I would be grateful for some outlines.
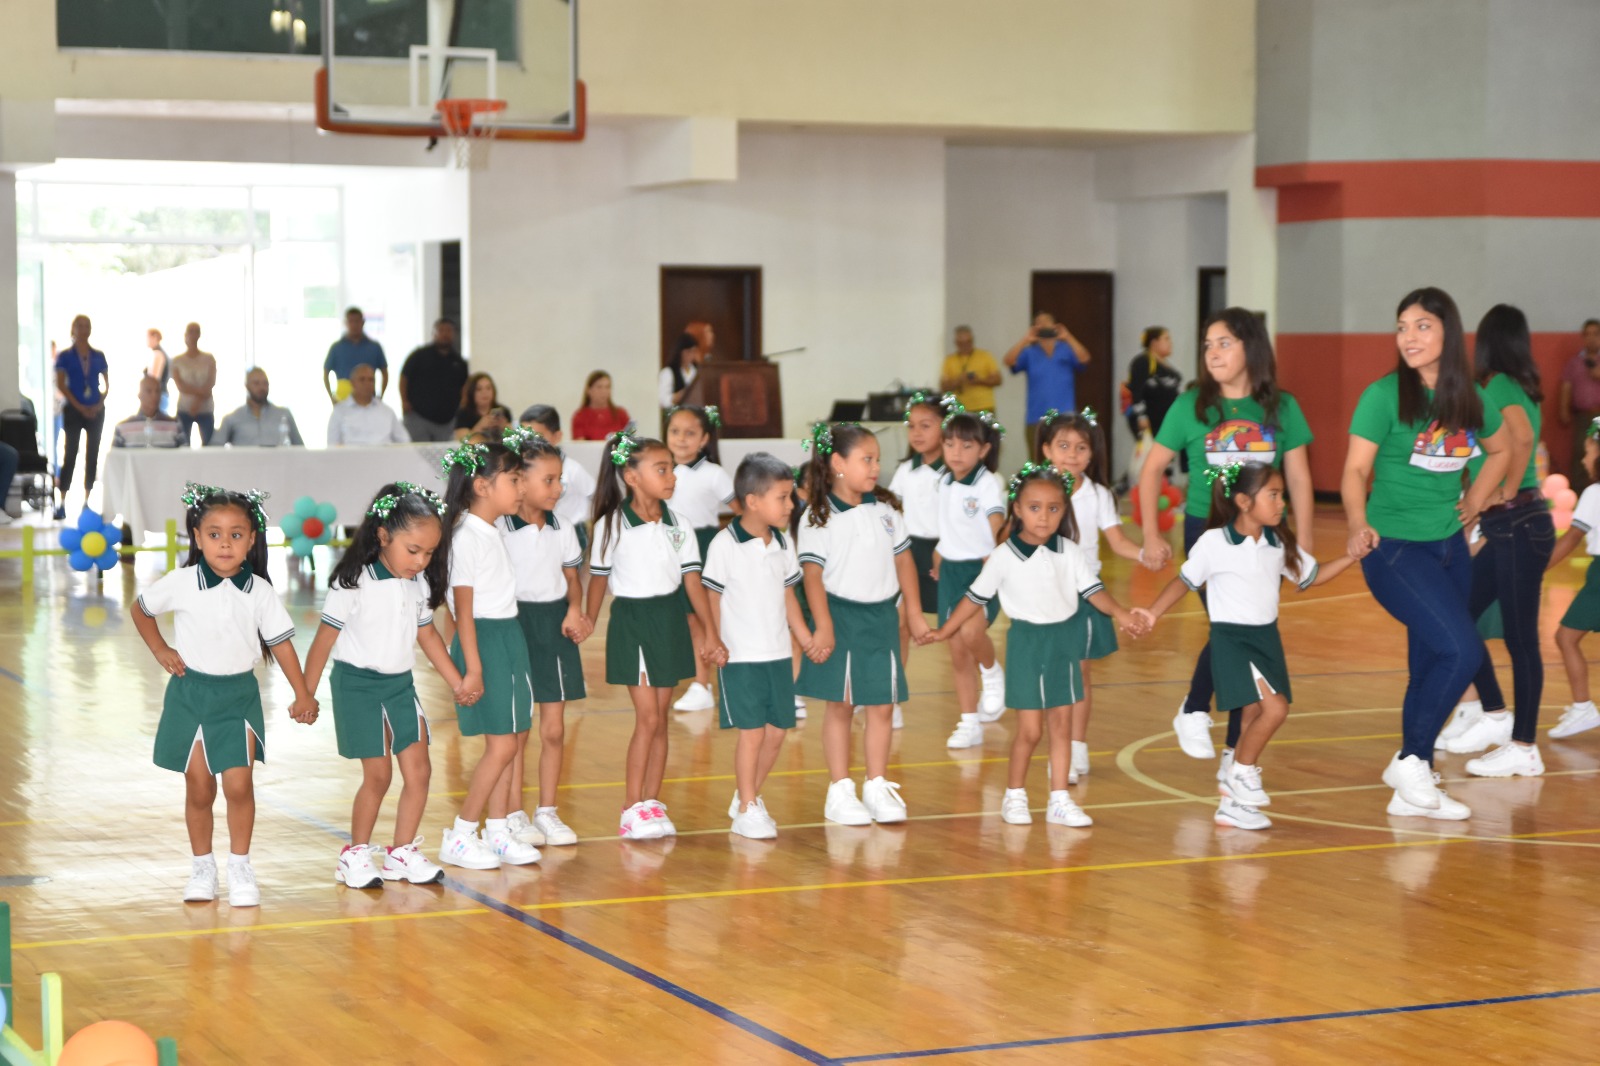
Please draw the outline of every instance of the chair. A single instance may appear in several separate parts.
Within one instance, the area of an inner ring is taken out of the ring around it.
[[[51,504],[52,488],[47,459],[40,453],[37,432],[37,422],[31,411],[20,409],[0,410],[0,440],[14,448],[20,454],[17,478],[21,483],[21,498],[36,510],[48,510]],[[4,486],[4,496],[9,496],[10,486]]]

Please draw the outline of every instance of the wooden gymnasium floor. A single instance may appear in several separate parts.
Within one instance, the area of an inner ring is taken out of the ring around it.
[[[62,973],[69,1029],[109,1016],[177,1037],[186,1063],[732,1063],[937,1061],[942,1063],[1431,1061],[1590,1062],[1600,968],[1592,889],[1600,872],[1600,733],[1542,745],[1549,772],[1542,780],[1466,781],[1460,756],[1440,761],[1449,786],[1477,812],[1467,824],[1388,819],[1378,773],[1397,743],[1404,633],[1368,597],[1358,570],[1287,605],[1282,620],[1299,702],[1265,762],[1276,827],[1262,834],[1214,828],[1212,769],[1175,749],[1169,721],[1206,628],[1191,596],[1153,637],[1098,667],[1092,773],[1075,793],[1097,821],[1091,830],[1004,826],[998,817],[1011,717],[988,728],[985,748],[952,754],[942,745],[954,718],[945,650],[913,651],[910,699],[893,762],[913,817],[903,828],[823,826],[819,716],[793,734],[765,794],[782,832],[772,844],[727,835],[732,744],[703,714],[675,722],[666,798],[682,833],[675,842],[623,843],[615,837],[621,755],[632,720],[624,692],[600,686],[569,714],[569,760],[561,807],[583,840],[531,869],[451,873],[444,886],[347,891],[331,879],[358,771],[336,756],[330,717],[310,729],[288,722],[282,681],[269,680],[269,765],[259,773],[255,859],[265,903],[251,911],[177,902],[187,871],[180,778],[149,763],[164,678],[126,620],[125,605],[161,564],[147,555],[96,583],[48,566],[32,596],[18,596],[16,561],[0,564],[0,876],[40,875],[47,883],[0,889],[14,910],[21,1031],[37,1043],[37,973]],[[432,854],[479,747],[459,740],[441,684],[428,678],[436,788],[423,827]],[[1563,566],[1546,587],[1547,725],[1569,694],[1549,633],[1582,577]],[[1111,590],[1146,603],[1165,579],[1111,561]],[[277,572],[306,647],[320,595]],[[1317,523],[1325,557],[1341,544],[1338,512],[1324,509]],[[1044,801],[1043,767],[1036,761],[1031,796]],[[599,675],[599,640],[584,655]]]

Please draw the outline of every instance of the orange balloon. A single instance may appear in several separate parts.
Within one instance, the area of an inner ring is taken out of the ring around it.
[[[65,1045],[57,1066],[158,1066],[158,1051],[154,1040],[136,1025],[123,1021],[107,1020],[92,1024],[78,1031]]]

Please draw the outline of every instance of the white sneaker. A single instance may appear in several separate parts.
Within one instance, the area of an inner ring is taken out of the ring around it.
[[[544,832],[536,826],[524,811],[518,810],[508,813],[506,820],[508,829],[516,840],[527,845],[536,846],[545,845],[547,841]]]
[[[774,839],[777,835],[776,825],[765,816],[757,805],[752,803],[747,810],[737,813],[732,819],[730,832],[739,836],[759,840]]]
[[[1467,805],[1450,797],[1441,789],[1435,788],[1440,804],[1434,808],[1427,808],[1410,803],[1396,790],[1386,808],[1387,815],[1399,817],[1420,817],[1438,820],[1465,820],[1471,816],[1471,810]],[[1433,775],[1436,781],[1439,775]]]
[[[1513,723],[1512,715],[1508,712],[1500,712],[1496,714],[1483,714],[1458,735],[1440,744],[1445,751],[1455,754],[1464,754],[1483,751],[1509,744]]]
[[[1270,805],[1270,798],[1261,786],[1261,772],[1259,766],[1242,764],[1234,762],[1230,765],[1228,775],[1221,785],[1221,792],[1241,805],[1253,807],[1264,807]]]
[[[664,836],[664,826],[656,820],[654,808],[642,801],[624,810],[620,816],[619,836],[633,840],[654,840]]]
[[[475,831],[458,831],[452,826],[443,831],[440,850],[441,862],[467,869],[484,870],[498,869],[501,864],[500,858]]]
[[[382,888],[383,879],[373,861],[372,844],[348,845],[341,852],[336,865],[335,878],[336,882],[351,888],[362,889]]]
[[[899,794],[900,784],[888,781],[882,776],[864,781],[862,793],[862,802],[874,822],[883,823],[895,823],[906,820],[906,804]]]
[[[1033,819],[1025,789],[1007,789],[1004,794],[1001,810],[1002,819],[1008,824],[1017,825],[1032,825]]]
[[[1435,775],[1431,765],[1414,755],[1401,759],[1398,751],[1381,775],[1383,782],[1393,788],[1408,805],[1433,811],[1440,807],[1440,792],[1435,786]]]
[[[1173,721],[1173,727],[1180,746],[1185,754],[1198,759],[1210,759],[1216,756],[1215,747],[1210,738],[1211,720],[1209,713],[1186,713],[1181,705]]]
[[[230,859],[228,866],[228,893],[230,907],[253,907],[260,905],[260,890],[252,867],[249,862],[235,862]]]
[[[986,668],[979,664],[981,691],[978,704],[978,716],[981,722],[995,722],[1003,715],[1005,708],[1005,679],[1003,665],[997,660],[994,665]]]
[[[193,863],[191,876],[186,885],[182,898],[184,902],[210,902],[216,899],[218,891],[218,871],[214,861],[202,863]]]
[[[776,830],[777,822],[765,806],[763,798],[759,796],[755,799],[754,804],[763,818],[766,819]]]
[[[1561,719],[1549,730],[1549,736],[1553,739],[1564,739],[1600,726],[1600,712],[1592,701],[1568,705],[1564,710]]]
[[[1046,813],[1046,823],[1081,828],[1093,825],[1093,819],[1073,801],[1067,793],[1063,791],[1052,791]]]
[[[1468,774],[1483,777],[1537,777],[1543,775],[1545,768],[1537,746],[1525,746],[1514,743],[1507,743],[1483,756],[1466,762],[1465,769]]]
[[[418,836],[409,844],[396,847],[388,850],[380,875],[385,880],[402,880],[412,884],[430,884],[444,880],[444,870],[428,860],[421,850],[422,837]]]
[[[564,846],[575,845],[578,841],[577,834],[560,819],[554,808],[537,810],[532,820],[533,827],[541,834],[543,843],[549,846]]]
[[[1463,702],[1457,705],[1452,715],[1441,730],[1435,741],[1435,749],[1447,749],[1447,742],[1458,738],[1483,716],[1482,702],[1478,700]]]
[[[706,685],[692,681],[685,693],[673,706],[674,710],[682,712],[690,712],[710,710],[716,705],[710,688]]]
[[[904,719],[901,704],[895,703],[892,708],[892,729],[899,730],[904,728]]]
[[[1070,774],[1073,779],[1090,773],[1089,748],[1085,741],[1071,741],[1070,756]],[[1071,783],[1076,783],[1074,779]]]
[[[502,864],[516,866],[536,864],[541,860],[541,853],[533,846],[518,840],[508,827],[490,832],[486,843],[500,859]]]
[[[853,780],[846,778],[830,784],[825,803],[824,815],[825,820],[843,825],[862,826],[872,824],[872,816],[868,809],[857,797]]]
[[[654,811],[653,820],[663,827],[661,835],[669,837],[676,836],[677,831],[675,825],[668,816],[666,805],[657,799],[650,799],[643,802]]]
[[[1224,796],[1220,802],[1219,807],[1214,816],[1215,824],[1248,830],[1262,830],[1270,828],[1272,824],[1269,818],[1263,814],[1255,807],[1242,804],[1230,797]]]
[[[794,700],[794,704],[795,716],[797,721],[806,719],[808,711],[804,698],[797,695]]]
[[[983,731],[979,719],[979,715],[963,713],[957,726],[947,741],[947,748],[962,749],[980,746],[983,744]]]
[[[740,796],[736,788],[730,801],[728,809],[728,817],[731,819],[737,817],[740,812],[742,804]]]

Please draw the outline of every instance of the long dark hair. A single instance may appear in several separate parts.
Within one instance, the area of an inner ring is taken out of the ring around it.
[[[443,522],[443,533],[437,554],[443,554],[448,558],[454,532],[461,519],[469,509],[473,499],[473,486],[477,480],[491,481],[502,474],[520,471],[521,457],[498,440],[485,443],[464,444],[449,454],[460,454],[467,449],[478,449],[483,463],[475,468],[459,461],[451,464],[443,498],[446,506]]]
[[[666,364],[672,375],[674,392],[681,391],[685,386],[685,380],[682,367],[684,352],[698,347],[699,341],[692,335],[686,332],[680,336]]]
[[[876,439],[872,432],[854,423],[834,423],[830,425],[820,424],[813,429],[811,457],[805,469],[806,514],[808,523],[814,527],[824,527],[832,510],[829,498],[832,483],[831,458],[834,453],[844,458],[851,454],[868,439]],[[872,493],[878,501],[898,509],[900,504],[897,496],[881,486],[875,485]],[[819,442],[823,435],[825,429],[829,443],[826,448]]]
[[[1258,462],[1243,462],[1230,488],[1228,478],[1219,471],[1211,486],[1211,506],[1207,522],[1207,529],[1220,528],[1236,521],[1242,512],[1235,497],[1242,495],[1253,501],[1275,476],[1281,484],[1286,484],[1282,473],[1274,467]],[[1301,558],[1293,528],[1286,520],[1273,528],[1283,547],[1286,567],[1298,579],[1301,574]]]
[[[1531,401],[1538,404],[1543,398],[1538,371],[1532,359],[1530,331],[1526,316],[1518,307],[1501,303],[1486,312],[1477,327],[1474,350],[1476,378],[1479,385],[1486,384],[1489,378],[1497,373],[1506,375],[1518,384]]]
[[[1036,482],[1050,485],[1062,492],[1064,501],[1063,515],[1057,530],[1058,535],[1075,542],[1079,539],[1079,530],[1069,490],[1064,478],[1071,479],[1074,475],[1058,473],[1051,464],[1045,463],[1027,464],[1008,481],[1007,489],[1010,499],[1007,511],[1007,523],[1002,531],[1003,539],[1022,527],[1016,509],[1024,488],[1029,484]]]
[[[608,550],[614,523],[607,521],[612,515],[616,514],[632,496],[623,479],[623,471],[637,468],[645,454],[660,450],[667,453],[670,461],[670,449],[659,439],[644,437],[636,437],[625,431],[608,437],[601,459],[601,474],[591,502],[593,523],[602,553]],[[623,462],[616,462],[617,449],[624,441],[628,444]]]
[[[254,540],[245,560],[253,575],[268,584],[272,584],[268,568],[268,548],[266,534],[267,516],[258,501],[243,493],[224,489],[215,489],[196,499],[186,510],[186,531],[190,541],[190,548],[185,565],[194,566],[203,560],[199,527],[204,516],[212,511],[228,507],[236,508],[242,512],[255,533]],[[269,647],[262,638],[259,644],[263,659],[270,664],[274,661]]]
[[[580,404],[580,410],[589,406],[590,400],[589,391],[596,382],[603,378],[610,380],[612,376],[606,371],[597,369],[589,373],[585,381],[582,400]],[[608,400],[607,405],[608,410],[615,412],[617,407],[614,401]]]
[[[1059,436],[1068,432],[1078,433],[1089,443],[1092,458],[1084,472],[1085,479],[1104,487],[1108,486],[1106,446],[1098,421],[1081,412],[1058,413],[1051,410],[1039,421],[1036,433],[1035,463],[1050,465],[1046,457],[1047,448]]]
[[[1207,410],[1214,408],[1218,419],[1223,417],[1221,383],[1214,379],[1205,365],[1203,353],[1205,335],[1213,325],[1220,323],[1243,345],[1251,397],[1262,407],[1264,423],[1277,428],[1280,394],[1276,379],[1276,362],[1270,338],[1261,319],[1254,312],[1238,307],[1230,307],[1210,315],[1201,326],[1202,355],[1197,380],[1195,407],[1197,417],[1204,425],[1208,420]]]
[[[497,387],[491,375],[485,372],[476,372],[471,374],[463,388],[460,409],[463,412],[477,413],[475,395],[479,381],[488,380],[494,393],[490,406],[490,412],[500,405]]]
[[[555,460],[559,468],[564,464],[564,453],[560,448],[541,435],[530,434],[524,436],[519,445],[519,454],[524,468],[530,467],[541,458],[550,458]]]
[[[398,532],[428,521],[441,523],[441,539],[424,572],[428,582],[430,607],[435,609],[444,601],[448,583],[448,556],[441,520],[435,500],[414,491],[413,487],[390,482],[379,489],[371,503],[375,505],[386,497],[394,497],[394,505],[383,515],[368,511],[334,570],[330,580],[330,587],[356,589],[365,568],[379,559],[382,548],[379,529],[387,531],[391,538]]]
[[[970,413],[962,412],[946,417],[942,427],[942,437],[947,440],[952,439],[971,441],[981,445],[989,445],[989,450],[980,461],[981,465],[991,473],[997,472],[999,445],[998,435],[991,424]]]
[[[1444,334],[1431,410],[1427,400],[1420,373],[1406,364],[1403,356],[1397,350],[1398,416],[1402,424],[1435,419],[1447,430],[1476,430],[1482,427],[1484,418],[1481,398],[1477,392],[1466,350],[1463,326],[1457,305],[1447,293],[1435,287],[1423,287],[1408,293],[1397,305],[1396,319],[1411,306],[1418,306],[1441,321]]]
[[[720,464],[718,445],[718,423],[714,423],[712,416],[705,406],[687,404],[681,404],[667,409],[667,425],[677,413],[685,412],[691,414],[697,419],[706,435],[706,443],[702,448],[696,460],[703,459]]]

